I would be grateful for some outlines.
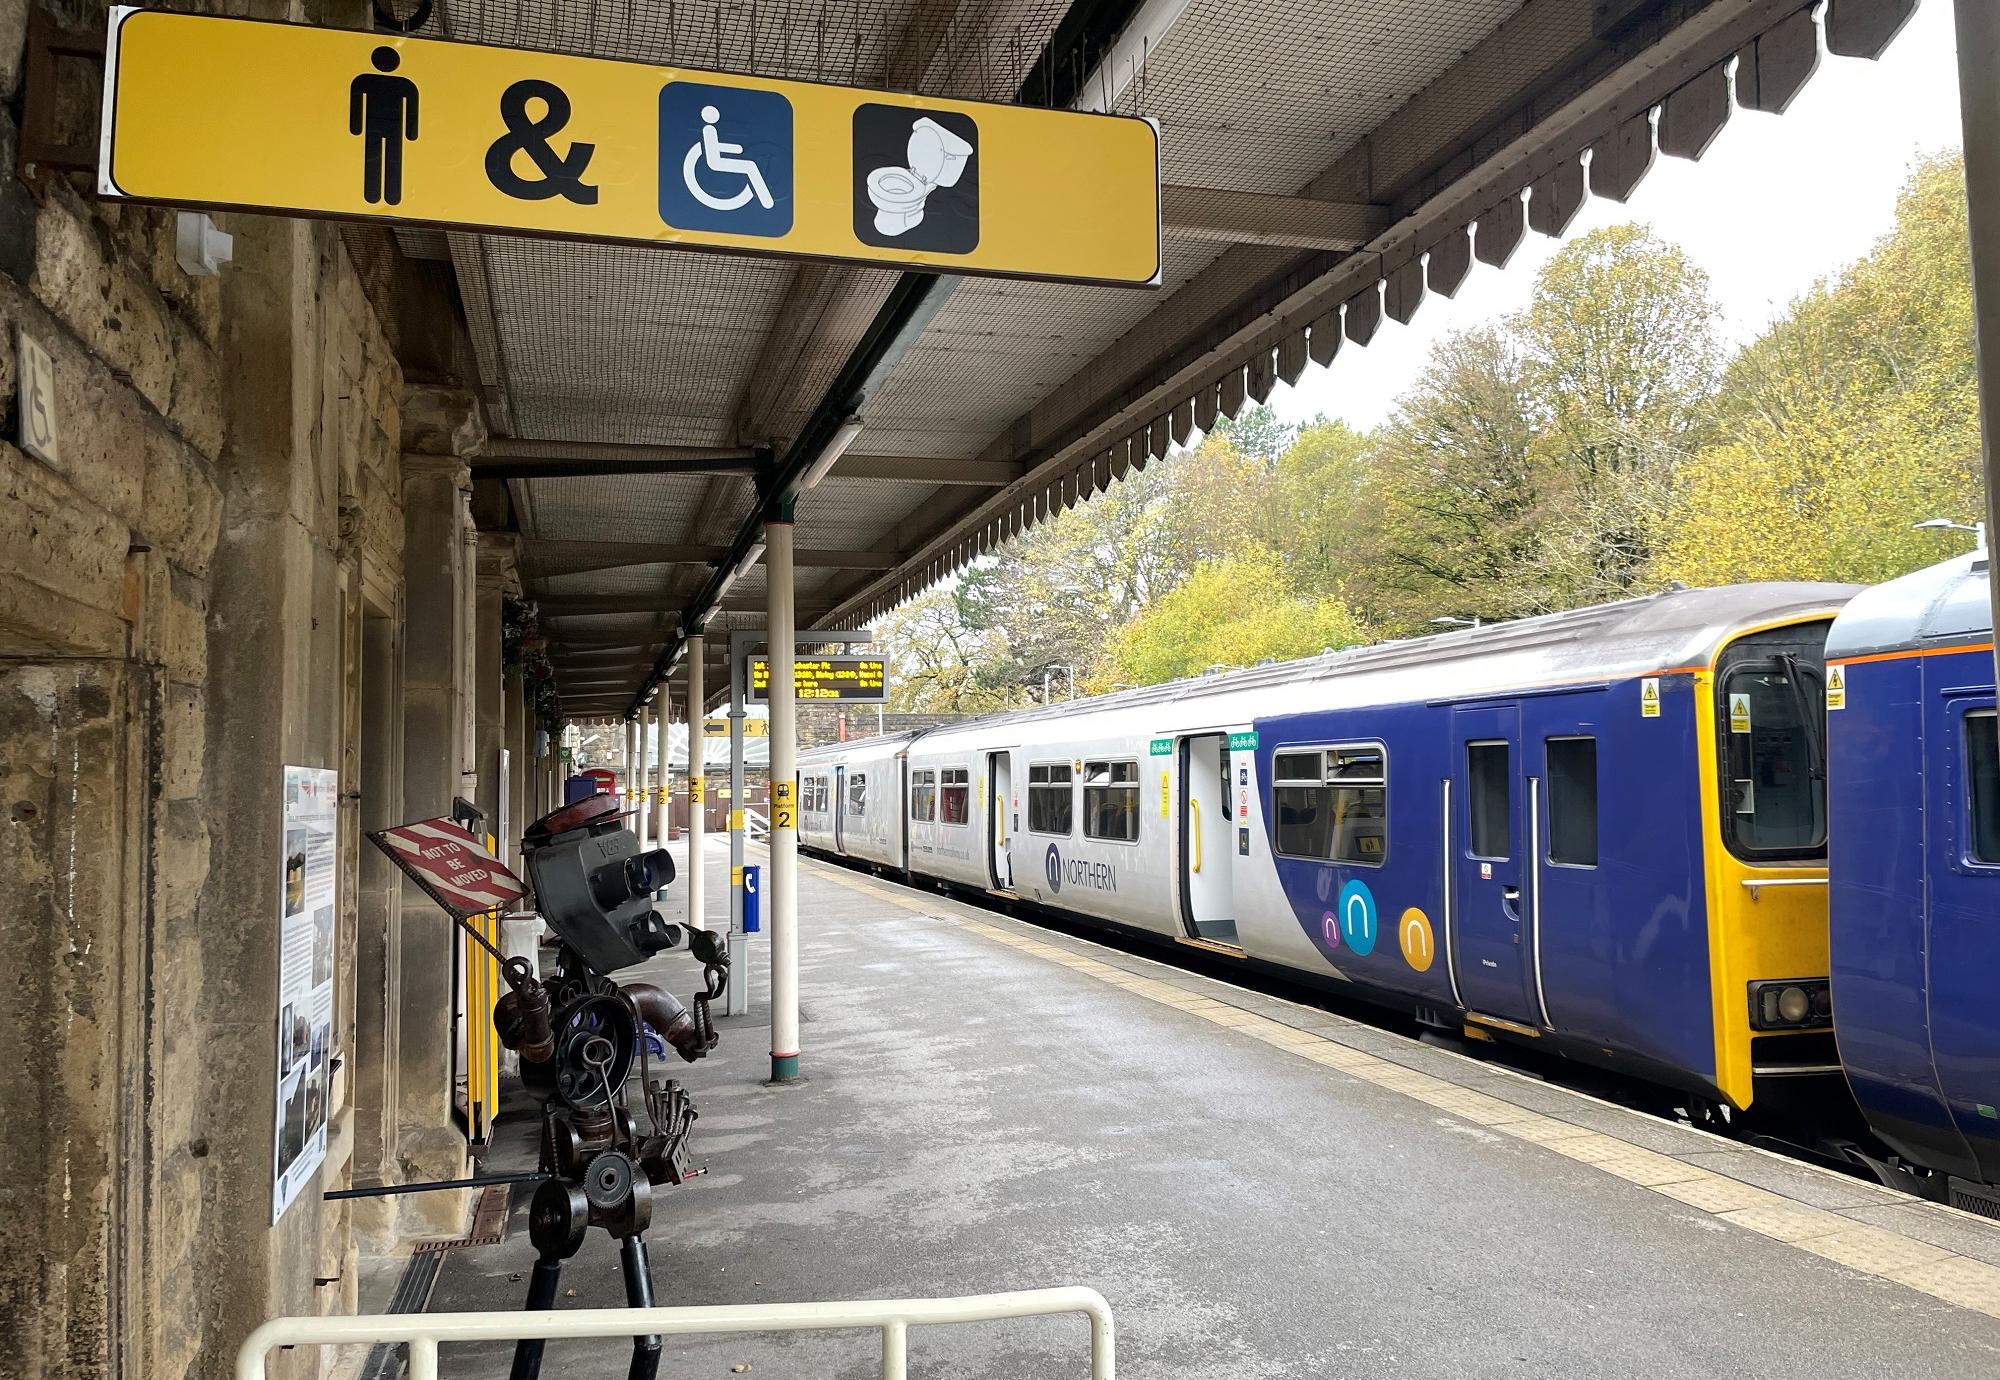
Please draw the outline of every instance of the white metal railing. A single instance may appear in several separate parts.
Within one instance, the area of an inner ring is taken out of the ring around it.
[[[770,829],[768,817],[752,809],[746,809],[744,813],[746,822],[746,834],[753,840],[768,840]]]
[[[1096,1290],[1079,1286],[955,1298],[681,1307],[302,1317],[278,1318],[261,1325],[243,1344],[237,1356],[236,1380],[266,1380],[268,1352],[281,1346],[403,1344],[408,1348],[407,1380],[438,1380],[439,1343],[495,1340],[596,1338],[752,1332],[878,1329],[882,1337],[882,1380],[907,1380],[907,1334],[909,1327],[1079,1313],[1090,1320],[1091,1380],[1115,1380],[1115,1336],[1110,1306]]]

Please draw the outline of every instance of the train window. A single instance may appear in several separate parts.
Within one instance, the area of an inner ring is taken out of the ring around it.
[[[917,770],[911,772],[911,795],[910,818],[914,821],[932,821],[936,819],[936,774],[934,770]]]
[[[1325,787],[1324,754],[1318,751],[1302,752],[1280,752],[1274,755],[1273,778],[1275,825],[1275,849],[1280,855],[1326,860],[1332,857],[1333,817],[1331,791]]]
[[[1823,852],[1826,841],[1824,778],[1821,753],[1824,695],[1818,675],[1790,656],[1738,667],[1725,676],[1719,709],[1725,738],[1725,824],[1733,850],[1744,856],[1802,856]]]
[[[1548,816],[1548,861],[1555,865],[1594,867],[1598,861],[1598,814],[1597,745],[1594,737],[1567,737],[1546,739]]]
[[[1993,710],[1969,714],[1965,720],[1964,749],[1967,758],[1966,771],[1970,789],[1970,859],[1978,863],[2000,864],[2000,741],[1996,741],[1996,716]]]
[[[1349,745],[1318,751],[1276,753],[1273,775],[1277,851],[1282,855],[1364,865],[1381,865],[1386,851],[1386,776],[1383,749],[1375,745]]]
[[[867,802],[867,778],[865,774],[856,774],[848,777],[846,810],[848,814],[855,816],[865,815]]]
[[[1029,786],[1029,829],[1033,832],[1068,836],[1072,831],[1073,793],[1073,769],[1068,763],[1030,765]]]
[[[969,770],[965,768],[945,768],[940,773],[940,797],[942,822],[953,825],[966,825],[969,821]]]
[[[816,775],[805,777],[802,782],[800,808],[804,813],[816,813],[823,812],[825,807],[824,801],[825,779]]]
[[[1509,743],[1502,741],[1467,743],[1470,829],[1469,850],[1473,857],[1503,860],[1511,856],[1511,776]]]
[[[1123,842],[1136,842],[1139,836],[1139,793],[1137,761],[1087,761],[1084,765],[1084,835],[1089,838]]]

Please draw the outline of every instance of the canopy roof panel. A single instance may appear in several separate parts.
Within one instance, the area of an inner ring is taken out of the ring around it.
[[[1153,290],[951,277],[717,254],[409,231],[398,238],[408,255],[450,259],[495,441],[473,464],[476,483],[503,486],[522,540],[524,591],[540,603],[558,671],[589,654],[592,685],[565,703],[579,718],[631,711],[676,661],[684,631],[761,625],[762,571],[749,568],[761,522],[796,504],[799,626],[859,626],[1038,519],[1056,504],[1095,492],[1306,367],[1370,340],[1383,317],[1406,320],[1426,293],[1454,290],[1473,255],[1500,264],[1525,230],[1559,234],[1589,194],[1626,196],[1658,154],[1698,156],[1735,109],[1781,110],[1826,50],[1871,57],[1892,37],[1916,0],[1264,0],[847,0],[555,6],[551,0],[446,0],[431,25],[448,37],[944,95],[1107,110],[1155,119],[1162,135],[1163,282]],[[816,488],[800,493],[801,477],[850,414],[863,424],[850,450]],[[708,638],[717,688],[727,637]]]

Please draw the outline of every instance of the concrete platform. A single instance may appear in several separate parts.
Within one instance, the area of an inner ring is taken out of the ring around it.
[[[726,1020],[718,1056],[681,1071],[702,1109],[696,1148],[710,1175],[662,1197],[650,1236],[659,1302],[701,1304],[958,1294],[1083,1282],[1103,1292],[1116,1313],[1121,1374],[1134,1377],[1433,1376],[2000,1375],[2000,1227],[1581,1097],[1351,1022],[818,863],[803,863],[804,1084],[768,1088],[762,971],[755,974],[756,1017]],[[992,1380],[1087,1374],[1081,1321],[1045,1320],[913,1332],[911,1374]],[[870,1377],[880,1373],[871,1334],[670,1340],[662,1376]],[[451,1255],[432,1299],[433,1310],[513,1308],[534,1256],[518,1209],[508,1241]],[[569,1268],[570,1308],[620,1302],[615,1244],[595,1236]],[[624,1375],[625,1343],[552,1345],[546,1375]],[[445,1348],[446,1376],[504,1375],[508,1347]],[[675,955],[654,978],[685,994],[693,964]]]

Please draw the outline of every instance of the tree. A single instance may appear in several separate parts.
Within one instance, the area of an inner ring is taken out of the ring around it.
[[[1268,469],[1275,467],[1279,458],[1294,441],[1298,429],[1279,422],[1274,412],[1265,404],[1249,403],[1233,418],[1219,418],[1210,435],[1223,440],[1238,453],[1262,464]]]
[[[1874,583],[1940,559],[1955,548],[1911,525],[1933,515],[1968,519],[1982,510],[1963,161],[1954,153],[1919,160],[1899,199],[1895,226],[1868,256],[1834,280],[1817,284],[1732,362],[1716,403],[1715,441],[1684,466],[1675,500],[1662,519],[1655,575],[1701,585],[1755,579],[1825,579]]]
[[[892,611],[874,628],[876,641],[885,648],[891,664],[888,707],[893,710],[950,713],[991,712],[1021,702],[1021,697],[989,683],[981,674],[1003,648],[996,633],[970,624],[955,591],[934,588]]]
[[[1266,548],[1253,547],[1226,559],[1204,562],[1177,587],[1154,602],[1117,633],[1089,687],[1094,693],[1122,684],[1151,684],[1198,674],[1214,666],[1246,666],[1269,660],[1288,660],[1365,641],[1368,631],[1339,598],[1301,594],[1280,557]]]

